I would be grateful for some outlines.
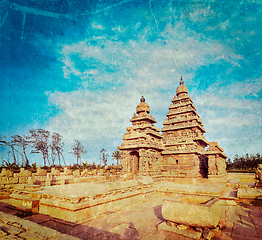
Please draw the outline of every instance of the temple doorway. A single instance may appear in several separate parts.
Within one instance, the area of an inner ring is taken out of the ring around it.
[[[134,151],[130,153],[130,158],[131,162],[130,163],[130,168],[131,166],[130,172],[133,172],[135,174],[139,173],[139,153],[140,152]]]
[[[208,157],[207,157],[204,155],[200,155],[199,158],[199,171],[203,178],[208,178]]]

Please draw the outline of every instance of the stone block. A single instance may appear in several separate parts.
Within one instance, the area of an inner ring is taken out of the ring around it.
[[[162,230],[172,232],[189,238],[196,239],[198,239],[197,240],[201,238],[202,232],[200,232],[196,231],[191,228],[185,229],[180,229],[176,227],[172,226],[168,226],[166,222],[163,222],[156,227],[160,230]]]
[[[138,179],[139,182],[143,184],[152,184],[153,182],[153,178],[149,176],[145,176],[143,177]]]
[[[65,185],[65,181],[64,177],[62,177],[60,183],[60,185]]]
[[[244,198],[251,199],[262,199],[262,189],[252,188],[239,188],[238,190],[237,197],[241,199],[246,199]]]
[[[46,187],[51,186],[51,179],[49,178],[47,178],[45,184]]]
[[[215,235],[219,233],[219,227],[217,227],[213,229],[209,229],[205,228],[202,233],[204,239],[211,240]]]
[[[30,177],[24,176],[19,176],[19,184],[24,184],[28,183],[28,178]]]
[[[7,233],[9,234],[7,235],[17,235],[22,232],[23,232],[23,229],[22,228],[18,226],[14,226],[10,224],[6,224],[6,225],[1,226],[1,230],[2,230]]]
[[[35,182],[33,178],[34,177],[28,177],[28,184],[30,185],[34,185],[34,181]]]
[[[13,177],[14,175],[13,171],[5,169],[4,167],[1,172],[0,177]]]
[[[26,170],[23,168],[21,168],[20,171],[21,172],[17,175],[20,177],[31,177],[32,176],[32,172],[28,170]]]
[[[0,177],[0,184],[5,184],[3,185],[10,184],[17,184],[19,182],[19,178],[17,177]]]
[[[60,176],[60,171],[54,168],[52,168],[51,171],[51,175],[56,176]]]
[[[198,227],[202,227],[213,228],[217,226],[220,219],[220,209],[219,198],[215,197],[206,196],[184,195],[179,195],[165,200],[163,200],[162,213],[163,217],[167,220],[178,223],[191,226]]]
[[[73,176],[76,177],[80,177],[81,175],[80,174],[80,170],[77,170],[73,171]]]
[[[71,175],[72,175],[72,171],[66,167],[64,169],[64,176]]]
[[[88,174],[88,170],[86,168],[81,174],[82,177],[86,177],[90,174]]]
[[[0,238],[1,238],[7,235],[7,233],[1,230],[0,231]]]
[[[42,167],[37,167],[37,171],[35,175],[38,176],[46,176],[47,172],[46,170],[42,169],[40,168]]]
[[[123,179],[124,177],[124,181],[132,180],[134,178],[134,174],[132,173],[126,173],[128,174],[124,174]]]

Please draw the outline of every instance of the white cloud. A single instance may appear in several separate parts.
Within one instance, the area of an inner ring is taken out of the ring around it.
[[[262,122],[261,118],[262,114],[262,99],[250,98],[253,93],[257,93],[261,91],[261,86],[259,83],[262,79],[256,79],[254,80],[248,79],[243,82],[230,84],[226,86],[212,85],[207,91],[200,95],[196,95],[193,100],[199,114],[204,124],[204,127],[207,131],[206,136],[209,141],[218,141],[222,148],[224,148],[225,153],[232,157],[236,154],[256,153],[260,151],[262,144],[261,134],[262,128]]]
[[[163,33],[165,40],[154,42],[148,42],[144,37],[138,41],[131,40],[127,42],[116,41],[111,38],[102,38],[94,37],[99,40],[92,44],[93,38],[70,45],[65,45],[61,52],[64,65],[64,74],[67,78],[71,74],[80,78],[83,82],[83,86],[88,86],[91,79],[97,84],[114,83],[121,82],[121,85],[133,85],[139,83],[139,88],[145,90],[155,88],[160,88],[167,89],[179,75],[184,75],[191,74],[195,69],[208,64],[213,64],[222,61],[226,61],[234,65],[238,65],[236,62],[243,58],[215,40],[201,41],[201,36],[192,31],[187,31],[181,22],[174,26],[168,25]],[[85,80],[89,83],[84,83]]]
[[[129,113],[132,113],[132,102],[125,100],[130,97],[120,93],[105,93],[101,94],[101,92],[96,93],[85,90],[81,90],[68,93],[57,92],[50,94],[49,101],[53,104],[58,106],[63,112],[50,120],[49,129],[55,129],[63,135],[66,141],[72,141],[72,137],[81,140],[89,141],[90,140],[95,140],[117,135],[124,130],[127,123],[126,120],[131,117]]]
[[[141,96],[144,95],[154,117],[158,122],[157,126],[161,128],[169,106],[173,97],[181,75],[186,79],[193,78],[194,70],[202,66],[216,63],[222,60],[235,64],[242,57],[215,41],[202,41],[200,36],[193,32],[186,31],[180,22],[175,27],[167,26],[164,33],[165,39],[161,42],[150,42],[142,37],[139,42],[131,40],[125,43],[108,38],[96,37],[70,45],[64,45],[61,52],[65,77],[75,76],[82,80],[83,89],[68,93],[57,92],[51,93],[48,100],[62,111],[50,120],[48,129],[59,132],[64,138],[64,142],[71,142],[75,139],[94,145],[92,152],[99,152],[100,144],[108,144],[113,149],[120,145],[126,127],[130,125],[128,120],[132,117]],[[206,100],[195,99],[199,107],[220,108],[218,95],[206,93],[202,98]],[[221,126],[229,120],[227,116],[216,117],[219,112],[215,112],[207,108],[212,117],[206,118],[207,114],[203,114],[205,119],[212,119],[205,123],[212,133],[212,127]],[[232,100],[230,109],[238,105],[237,100]],[[104,86],[104,90],[88,90],[92,85],[94,89]],[[223,99],[223,103],[227,103],[227,99]],[[96,41],[94,46],[91,40]],[[193,81],[188,79],[187,84]],[[221,93],[221,98],[225,97]]]
[[[98,22],[93,22],[92,24],[92,28],[96,29],[103,30],[104,28],[102,25],[97,23]]]

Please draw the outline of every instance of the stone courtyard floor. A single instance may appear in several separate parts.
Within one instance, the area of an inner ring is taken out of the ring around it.
[[[63,239],[88,239],[92,240],[109,239],[120,239],[163,240],[185,240],[189,238],[173,233],[168,232],[156,229],[156,226],[164,220],[161,214],[163,196],[159,196],[140,203],[134,204],[119,211],[115,212],[109,212],[91,221],[81,224],[76,224],[67,222],[44,215],[36,214],[27,217],[17,215],[16,211],[7,207],[8,200],[0,200],[0,239],[16,239],[35,240],[50,239],[54,240]],[[212,238],[216,240],[224,240],[231,239],[246,240],[250,239],[255,240],[262,239],[262,206],[257,206],[241,205],[229,206],[221,205],[221,216],[220,225],[224,226],[220,235]]]

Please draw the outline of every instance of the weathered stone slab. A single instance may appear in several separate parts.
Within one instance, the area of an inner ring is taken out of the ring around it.
[[[144,201],[146,197],[152,197],[154,194],[154,189],[149,188],[145,185],[139,185],[137,180],[129,180],[131,181],[126,181],[99,183],[83,183],[48,187],[41,192],[42,196],[39,203],[39,213],[47,215],[72,222],[81,223],[98,216],[104,213],[117,210],[129,205],[139,202]]]
[[[171,232],[184,236],[194,239],[198,239],[197,240],[201,238],[202,232],[199,232],[192,229],[180,229],[176,227],[170,226],[167,225],[166,222],[163,222],[161,223],[156,227],[160,230],[162,230]]]
[[[80,177],[81,176],[80,171],[81,170],[77,170],[73,171],[73,176],[76,177]]]
[[[238,190],[237,197],[241,199],[245,198],[250,199],[262,199],[262,189],[252,188],[239,188]]]
[[[46,170],[42,169],[39,167],[38,166],[36,174],[34,175],[39,176],[46,176],[47,172]]]
[[[21,168],[20,171],[21,172],[17,175],[20,177],[31,177],[32,176],[32,172],[28,170],[26,170],[23,168]]]
[[[17,184],[19,180],[19,178],[17,177],[0,177],[0,184],[5,184],[3,185],[10,184]]]
[[[181,195],[166,199],[163,200],[162,213],[163,217],[168,220],[173,222],[191,226],[198,227],[202,227],[213,228],[217,226],[220,219],[220,209],[219,198],[207,196],[182,195]]]
[[[56,176],[60,176],[60,171],[54,168],[52,168],[51,171],[51,175]]]
[[[100,184],[98,183],[91,182],[66,185],[62,185],[52,186],[47,188],[42,191],[43,194],[66,197],[80,197],[93,196],[101,194],[104,194],[110,191],[117,189],[127,188],[138,185],[138,181],[136,180],[129,180],[131,181],[120,182],[122,181],[114,182],[108,182]]]
[[[6,168],[3,168],[0,174],[0,177],[13,177],[14,174],[13,171],[5,169]]]
[[[215,196],[220,197],[226,184],[180,184],[169,182],[167,183],[160,183],[155,185],[158,191],[163,192],[167,192],[165,193],[171,192],[175,194],[191,194],[200,195]]]
[[[153,182],[153,178],[149,176],[146,176],[139,178],[138,181],[143,184],[152,184]]]

